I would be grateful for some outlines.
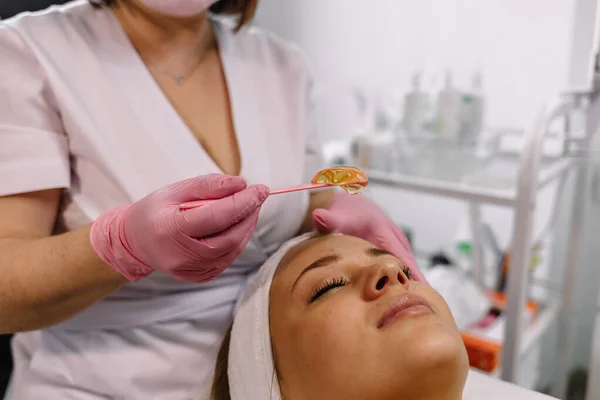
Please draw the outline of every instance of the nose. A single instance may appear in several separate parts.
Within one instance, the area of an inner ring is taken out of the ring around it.
[[[397,285],[402,285],[404,288],[408,288],[409,279],[403,271],[402,266],[397,261],[391,260],[386,260],[378,263],[370,269],[365,288],[365,297],[369,300],[373,300],[386,293],[388,290]]]

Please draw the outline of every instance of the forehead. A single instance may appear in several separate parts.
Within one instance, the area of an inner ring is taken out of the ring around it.
[[[278,267],[277,273],[291,272],[307,265],[319,258],[336,253],[343,253],[345,256],[353,253],[363,253],[365,249],[373,247],[370,243],[352,236],[338,235],[329,235],[311,239],[301,243],[290,250],[281,261]]]

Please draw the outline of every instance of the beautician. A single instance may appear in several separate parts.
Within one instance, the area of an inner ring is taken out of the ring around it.
[[[407,260],[419,277],[404,233],[364,196],[351,196],[327,190],[311,194],[305,192],[268,197],[269,189],[305,183],[323,166],[314,124],[311,79],[302,56],[280,39],[248,25],[256,7],[256,0],[108,0],[94,4],[80,0],[36,14],[25,14],[0,23],[0,333],[18,333],[13,340],[15,367],[7,400],[83,399],[193,399],[211,382],[216,352],[232,318],[234,305],[250,276],[282,243],[302,231],[340,232],[364,238]],[[217,199],[204,207],[181,212],[180,203],[203,199]]]

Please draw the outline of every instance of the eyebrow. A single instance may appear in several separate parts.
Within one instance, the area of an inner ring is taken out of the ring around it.
[[[292,292],[299,281],[302,276],[311,270],[318,268],[324,267],[338,262],[343,258],[337,254],[331,254],[318,259],[306,267],[299,275],[294,283],[292,287]],[[370,248],[365,251],[366,255],[373,257],[378,257],[388,255],[394,255],[388,251],[382,249],[376,248]]]
[[[340,256],[336,254],[325,256],[315,261],[309,265],[301,272],[292,286],[293,291],[295,287],[299,281],[301,277],[309,271],[313,269],[327,266],[337,262],[341,260]]]
[[[385,255],[389,255],[394,256],[392,253],[386,250],[381,249],[377,248],[368,248],[365,253],[370,256],[375,257],[383,256]]]

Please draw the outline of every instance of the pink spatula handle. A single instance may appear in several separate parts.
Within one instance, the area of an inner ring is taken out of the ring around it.
[[[285,193],[322,188],[331,186],[333,185],[327,184],[314,184],[304,184],[277,190],[271,191],[269,195],[281,194]],[[207,204],[216,200],[212,199],[208,199],[206,200],[201,200],[183,203],[179,205],[180,210],[187,210],[197,208]]]
[[[333,185],[327,184],[316,184],[310,183],[312,184],[304,184],[296,186],[270,191],[270,195],[287,193],[292,192],[298,191],[315,189],[328,187]]]

